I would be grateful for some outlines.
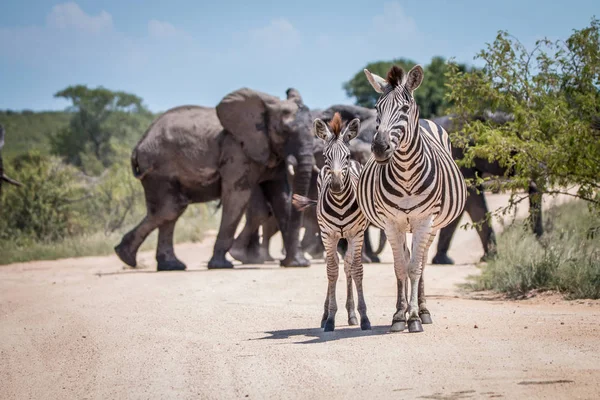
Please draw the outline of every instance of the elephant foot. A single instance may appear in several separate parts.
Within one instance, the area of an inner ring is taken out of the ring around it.
[[[366,255],[371,261],[371,263],[379,263],[381,262],[380,259],[377,254],[373,253],[367,253]]]
[[[283,267],[309,267],[310,265],[310,261],[303,256],[305,255],[297,254],[296,257],[286,257],[284,260],[280,261],[280,266]]]
[[[445,253],[438,252],[434,257],[432,261],[432,264],[450,265],[454,265],[454,261]]]
[[[497,254],[496,252],[487,252],[481,257],[480,262],[488,262],[496,258]]]
[[[276,260],[269,254],[269,253],[267,249],[261,249],[260,252],[260,258],[262,261],[263,262],[271,262]]]
[[[234,245],[229,251],[229,253],[234,259],[243,263],[247,263],[247,249],[239,246]]]
[[[182,262],[176,258],[168,260],[164,258],[157,258],[157,271],[181,271],[186,270],[186,265]]]
[[[137,263],[136,262],[136,254],[131,252],[127,250],[125,245],[124,245],[122,241],[120,244],[114,247],[114,250],[117,255],[121,261],[128,265],[132,267],[136,267]]]
[[[215,257],[214,254],[208,264],[208,269],[228,269],[233,268],[233,264],[229,261],[223,257]]]

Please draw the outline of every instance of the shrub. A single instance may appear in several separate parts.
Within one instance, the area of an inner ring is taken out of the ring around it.
[[[47,241],[57,240],[65,236],[84,232],[86,223],[82,218],[80,207],[82,201],[86,199],[87,190],[78,177],[79,173],[76,168],[63,164],[57,157],[43,156],[34,151],[18,157],[11,163],[14,169],[13,176],[22,183],[23,187],[4,191],[3,197],[0,201],[0,239],[20,239],[29,238],[34,240]]]
[[[583,201],[575,201],[551,209],[547,214],[547,232],[539,241],[520,224],[512,225],[500,235],[498,241],[498,256],[482,268],[482,274],[476,278],[473,287],[477,289],[491,289],[517,296],[522,295],[533,289],[556,290],[564,293],[571,298],[600,298],[600,252],[599,239],[596,232],[600,226],[600,215],[596,212],[590,212]]]

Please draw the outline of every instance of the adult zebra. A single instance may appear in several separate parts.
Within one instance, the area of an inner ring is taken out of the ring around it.
[[[390,69],[386,80],[364,69],[371,86],[381,95],[376,103],[377,119],[377,130],[372,143],[373,154],[361,172],[358,187],[358,202],[365,215],[372,224],[385,230],[393,252],[398,294],[396,312],[393,317],[391,331],[403,331],[406,327],[408,313],[408,332],[419,332],[423,330],[421,323],[433,323],[426,305],[422,270],[425,266],[428,250],[438,230],[451,222],[462,213],[466,198],[466,185],[458,167],[452,158],[451,147],[447,132],[440,126],[428,120],[419,120],[419,112],[413,94],[423,80],[423,69],[418,64],[407,73],[395,66]],[[406,232],[413,232],[411,253],[406,246]],[[410,300],[407,308],[406,293],[408,289],[408,277],[411,285]]]
[[[357,204],[356,193],[361,165],[356,161],[350,159],[349,141],[357,136],[360,128],[360,119],[352,119],[342,133],[342,121],[340,113],[336,113],[328,125],[317,117],[313,124],[315,134],[325,142],[323,153],[325,164],[319,173],[317,182],[318,201],[294,194],[293,199],[294,206],[301,211],[316,204],[318,223],[326,253],[328,288],[321,325],[325,331],[333,331],[335,327],[335,316],[337,311],[336,294],[336,287],[339,270],[337,247],[340,238],[347,239],[348,247],[344,259],[344,268],[347,279],[347,300],[346,304],[349,325],[356,325],[357,321],[354,308],[352,281],[356,284],[358,299],[358,310],[361,316],[361,330],[371,330],[371,325],[367,316],[362,284],[363,273],[362,256],[362,247],[367,221]]]

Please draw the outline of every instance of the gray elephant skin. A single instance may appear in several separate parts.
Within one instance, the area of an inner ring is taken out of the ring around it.
[[[240,234],[236,239],[230,254],[238,260],[244,263],[261,263],[273,259],[269,253],[269,240],[278,230],[276,222],[272,216],[269,204],[260,193],[254,193],[246,214],[246,223]],[[361,119],[361,128],[358,137],[350,143],[351,157],[364,165],[370,156],[371,152],[371,143],[376,127],[376,111],[359,106],[335,105],[323,111],[315,110],[311,112],[311,119],[319,118],[328,123],[337,111],[341,114],[344,124],[355,118]],[[320,236],[315,207],[304,211],[303,224],[305,231],[301,244],[302,250],[307,252],[315,259],[323,258],[324,248]],[[385,234],[381,233],[378,248],[372,248],[368,230],[365,234],[365,244],[363,248],[363,262],[379,262],[378,256],[385,246]],[[317,169],[324,165],[322,140],[315,137],[314,156]],[[312,175],[308,197],[315,200],[317,196],[317,188],[316,184],[318,173],[316,170]],[[297,162],[291,157],[288,161],[289,169],[294,170]],[[345,252],[345,240],[340,240],[340,252]],[[262,225],[262,244],[258,232],[258,227]]]
[[[5,138],[5,131],[4,127],[0,124],[0,196],[2,193],[2,186],[3,182],[5,182],[17,186],[21,186],[21,183],[15,180],[10,178],[6,175],[4,171],[3,160],[2,156],[1,151],[4,146]]]
[[[314,162],[310,112],[295,89],[288,89],[286,101],[255,90],[244,88],[228,94],[215,108],[195,106],[177,107],[166,112],[154,121],[132,152],[132,166],[135,176],[140,179],[145,192],[147,215],[134,229],[125,235],[115,249],[121,260],[131,266],[135,266],[137,250],[149,233],[158,227],[159,235],[156,256],[158,270],[183,270],[185,266],[175,255],[173,247],[173,234],[176,221],[190,203],[204,202],[221,199],[222,217],[209,268],[230,268],[234,265],[225,258],[233,242],[236,229],[255,188],[273,205],[273,212],[283,233],[286,256],[280,265],[290,267],[311,265],[299,249],[299,232],[303,215],[291,207],[291,189],[288,183],[284,159],[292,154],[299,163],[294,180],[295,193],[307,195]]]

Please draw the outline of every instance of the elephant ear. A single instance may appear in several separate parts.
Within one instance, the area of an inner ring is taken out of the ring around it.
[[[281,101],[272,96],[246,88],[243,88],[233,92],[224,97],[222,101],[217,105],[216,110],[219,119],[224,128],[233,135],[236,140],[241,143],[243,150],[250,159],[263,165],[268,165],[271,153],[269,134],[270,126],[269,112]]]

